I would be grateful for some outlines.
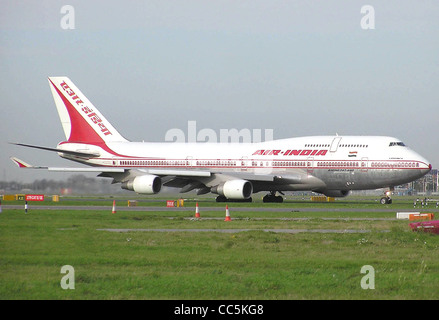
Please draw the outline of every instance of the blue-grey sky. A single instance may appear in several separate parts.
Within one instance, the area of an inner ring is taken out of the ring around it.
[[[65,139],[47,81],[47,76],[68,76],[119,131],[129,140],[164,141],[166,132],[175,127],[186,132],[189,119],[197,121],[197,129],[210,128],[219,133],[219,129],[273,129],[275,139],[311,135],[385,135],[397,137],[439,167],[439,116],[439,1],[355,1],[278,1],[274,0],[170,1],[12,1],[0,0],[0,180],[32,181],[37,178],[62,179],[66,174],[20,170],[8,159],[12,155],[37,165],[76,166],[53,153],[17,147],[6,143],[15,141],[52,147]],[[75,30],[66,30],[61,27],[61,8],[67,4],[73,6],[75,15]],[[363,5],[371,5],[375,11],[375,29],[363,30],[360,25]]]

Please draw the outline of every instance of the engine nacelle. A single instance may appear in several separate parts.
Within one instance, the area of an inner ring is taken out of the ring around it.
[[[322,192],[325,196],[330,197],[345,197],[349,195],[350,194],[350,190],[324,190],[326,191]]]
[[[211,189],[211,192],[224,196],[229,199],[248,199],[252,195],[253,191],[253,187],[250,181],[242,180],[231,180],[220,184],[220,185],[216,186]]]
[[[132,180],[122,183],[122,189],[130,190],[142,194],[155,194],[160,192],[162,184],[160,177],[153,175],[144,175],[136,177]]]

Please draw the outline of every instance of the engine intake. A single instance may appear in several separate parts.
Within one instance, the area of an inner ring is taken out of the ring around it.
[[[253,187],[250,181],[242,180],[231,180],[220,184],[217,186],[211,188],[211,192],[217,194],[224,196],[229,199],[248,199],[252,195],[253,191]]]
[[[130,190],[140,194],[155,194],[160,192],[162,184],[161,178],[157,176],[153,175],[144,175],[136,177],[132,180],[122,183],[122,189]]]

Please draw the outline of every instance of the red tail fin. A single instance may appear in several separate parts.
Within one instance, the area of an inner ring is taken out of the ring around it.
[[[100,144],[110,142],[127,141],[105,118],[97,109],[67,77],[49,77],[49,83],[63,128],[66,138],[68,142],[81,143]]]

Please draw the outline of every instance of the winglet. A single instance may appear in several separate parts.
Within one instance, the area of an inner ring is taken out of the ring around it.
[[[33,166],[15,157],[10,157],[11,160],[20,168],[32,168]]]

